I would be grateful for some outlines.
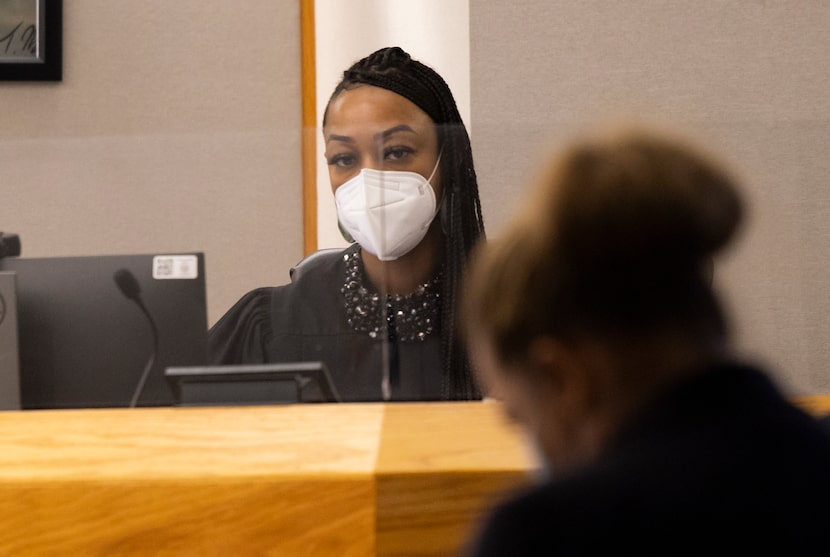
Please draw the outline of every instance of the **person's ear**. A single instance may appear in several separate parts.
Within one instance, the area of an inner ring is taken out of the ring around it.
[[[448,237],[452,234],[450,219],[450,202],[448,199],[452,193],[445,190],[442,194],[438,210],[438,217],[441,225],[441,229],[444,236]]]
[[[560,396],[564,386],[563,367],[564,350],[560,341],[549,337],[540,337],[533,340],[528,347],[527,358],[528,370],[534,384],[538,385],[541,390],[550,391],[551,396]]]
[[[546,396],[551,398],[551,404],[556,407],[558,414],[568,416],[579,416],[592,404],[595,387],[592,374],[580,357],[580,353],[568,344],[552,337],[540,337],[532,342],[529,348],[528,359],[534,374],[533,381]]]

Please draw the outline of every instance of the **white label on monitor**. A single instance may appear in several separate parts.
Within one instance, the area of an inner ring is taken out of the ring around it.
[[[196,255],[159,255],[153,257],[153,279],[194,279],[198,277],[198,260]]]

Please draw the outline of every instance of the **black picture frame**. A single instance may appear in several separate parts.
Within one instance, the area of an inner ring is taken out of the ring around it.
[[[62,81],[62,14],[63,0],[28,0],[37,6],[38,21],[26,27],[30,28],[36,25],[37,37],[40,42],[36,53],[22,61],[18,57],[4,56],[4,51],[8,50],[14,41],[21,41],[22,29],[18,27],[12,36],[13,27],[9,29],[0,29],[0,80],[7,81]],[[30,30],[28,37],[32,40]]]

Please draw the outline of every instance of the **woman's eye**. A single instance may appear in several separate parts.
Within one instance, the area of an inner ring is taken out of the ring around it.
[[[332,166],[341,167],[348,167],[352,166],[355,162],[355,157],[350,154],[339,154],[329,157],[327,160],[328,165]]]
[[[386,149],[384,153],[384,160],[399,161],[405,158],[413,153],[413,149],[406,147],[392,147]]]

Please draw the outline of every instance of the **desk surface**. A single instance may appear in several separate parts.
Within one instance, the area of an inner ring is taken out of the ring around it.
[[[818,416],[830,414],[830,395],[810,395],[806,396],[793,397],[793,403],[809,413]]]
[[[0,554],[25,555],[63,554],[84,555],[434,555],[455,552],[482,513],[507,490],[524,483],[532,464],[516,430],[503,421],[496,403],[295,405],[268,407],[124,409],[0,412]]]
[[[497,403],[461,403],[300,405],[226,408],[177,408],[0,412],[0,556],[57,555],[289,555],[293,556],[454,555],[484,512],[509,490],[527,483],[527,472],[534,466],[517,430],[504,422]],[[794,403],[818,415],[830,411],[830,397],[798,397]]]

